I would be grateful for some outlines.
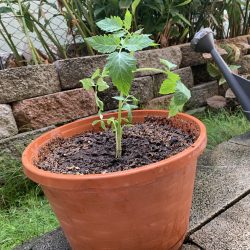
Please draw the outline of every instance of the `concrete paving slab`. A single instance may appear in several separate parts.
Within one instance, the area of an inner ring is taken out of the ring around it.
[[[214,249],[219,250],[246,250],[250,249],[250,195],[249,195],[243,199],[230,208],[228,210],[221,214],[199,230],[192,235],[191,234],[191,239],[200,246],[204,249],[210,250]]]
[[[49,233],[45,234],[41,237],[36,238],[22,245],[15,248],[14,250],[69,250],[71,249],[67,241],[61,228],[59,228]]]
[[[200,250],[202,249],[197,246],[192,244],[191,244],[184,244],[180,250]]]
[[[222,143],[216,147],[215,148],[212,153],[210,157],[210,165],[215,165],[213,166],[220,165],[225,165],[223,166],[232,165],[239,165],[237,166],[245,165],[249,165],[250,159],[250,147],[245,145],[242,145],[243,141],[241,141],[238,143],[233,142],[232,140],[239,140],[237,139],[231,139],[231,141]],[[246,139],[244,143],[247,143]]]
[[[235,137],[229,140],[229,142],[244,146],[250,147],[250,132],[247,133],[236,137]]]
[[[237,165],[219,166],[199,166],[198,168],[195,185],[195,188],[193,196],[193,202],[192,206],[189,231],[191,232],[205,222],[211,219],[215,215],[219,212],[224,210],[227,206],[244,194],[250,189],[250,164],[242,166]]]

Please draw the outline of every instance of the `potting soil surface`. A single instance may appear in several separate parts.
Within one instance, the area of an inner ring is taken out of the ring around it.
[[[96,132],[88,132],[69,138],[56,138],[52,140],[40,150],[38,159],[34,163],[38,168],[56,173],[73,174],[103,174],[111,172],[121,171],[147,165],[165,159],[182,151],[194,143],[196,137],[195,135],[173,127],[170,119],[159,117],[147,117],[143,123],[124,128],[122,144],[122,158],[115,158],[115,136],[111,130]]]

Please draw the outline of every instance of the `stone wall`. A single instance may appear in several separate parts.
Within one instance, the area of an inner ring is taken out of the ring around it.
[[[17,68],[8,69],[0,71],[0,151],[10,152],[17,156],[27,144],[34,138],[43,132],[63,123],[84,117],[96,114],[97,110],[95,103],[93,92],[89,91],[84,91],[78,81],[85,77],[89,77],[97,67],[103,67],[107,58],[104,54],[100,56],[86,57],[62,60],[58,61],[51,65],[30,66]],[[206,99],[214,95],[218,94],[218,85],[217,81],[209,76],[206,70],[206,64],[211,58],[192,51],[190,43],[166,48],[142,51],[136,54],[138,61],[138,66],[143,67],[163,67],[159,62],[159,58],[164,58],[171,61],[177,65],[176,73],[180,74],[182,81],[191,89],[192,97],[186,108],[189,109],[200,107],[206,105]],[[145,108],[153,108],[166,107],[171,96],[159,96],[159,90],[163,75],[150,72],[144,72],[136,75],[132,89],[132,93],[140,100],[140,105]],[[240,73],[245,74],[250,73],[250,35],[218,42],[226,42],[234,43],[241,48]],[[116,108],[115,100],[111,98],[116,94],[116,89],[112,88],[101,94],[101,98],[105,101],[105,110],[112,110]],[[219,49],[220,53],[224,55],[226,51]]]

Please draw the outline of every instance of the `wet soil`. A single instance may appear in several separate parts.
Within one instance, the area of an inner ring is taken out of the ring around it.
[[[69,138],[56,138],[52,140],[40,150],[38,158],[35,164],[38,168],[56,173],[71,174],[103,174],[111,172],[121,171],[143,166],[165,159],[182,151],[194,143],[196,138],[195,135],[182,131],[184,130],[174,128],[171,124],[170,120],[166,118],[155,117],[145,118],[144,123],[124,128],[122,147],[123,151],[122,157],[118,159],[115,156],[115,137],[111,130],[98,132],[88,132]]]

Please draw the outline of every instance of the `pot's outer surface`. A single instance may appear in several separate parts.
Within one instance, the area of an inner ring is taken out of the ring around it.
[[[55,129],[46,133],[35,140],[29,145],[23,154],[24,173],[31,179],[41,185],[59,221],[72,248],[76,250],[166,250],[179,249],[183,242],[188,226],[196,168],[197,159],[206,146],[206,130],[204,125],[194,117],[184,114],[179,114],[172,120],[175,125],[184,129],[195,131],[198,138],[194,144],[182,152],[165,160],[135,169],[114,173],[78,176],[58,174],[41,170],[34,166],[33,162],[37,156],[39,149],[51,139],[59,136],[68,137],[93,129],[92,122],[98,117],[91,117],[79,120]],[[167,111],[149,110],[133,111],[133,122],[143,122],[145,116],[167,116]],[[106,118],[113,114],[106,114]]]

